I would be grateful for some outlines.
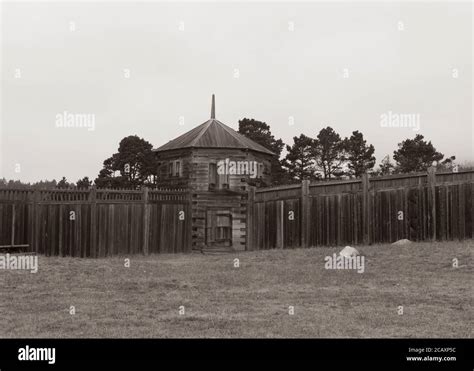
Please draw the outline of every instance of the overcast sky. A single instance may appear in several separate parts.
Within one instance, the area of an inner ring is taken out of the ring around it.
[[[399,142],[420,133],[446,155],[456,155],[460,163],[474,160],[472,106],[472,3],[323,3],[174,3],[93,2],[89,3],[4,3],[2,13],[2,56],[1,177],[31,181],[67,177],[71,182],[86,176],[95,179],[104,159],[115,152],[122,137],[136,134],[152,143],[155,148],[209,119],[211,94],[216,93],[216,118],[237,130],[239,119],[247,117],[267,122],[275,136],[291,144],[292,137],[301,133],[315,137],[321,128],[329,125],[344,137],[359,129],[376,150],[377,163],[387,154],[392,155]],[[95,115],[95,129],[56,126],[57,115],[65,112]],[[381,114],[419,114],[419,129],[381,127]]]

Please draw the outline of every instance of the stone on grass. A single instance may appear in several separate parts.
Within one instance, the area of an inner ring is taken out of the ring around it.
[[[340,255],[347,258],[349,257],[358,256],[359,254],[358,250],[350,246],[346,246],[345,248],[340,251],[339,255]]]
[[[393,243],[391,244],[393,245],[406,245],[411,243],[413,242],[407,239],[401,239]]]

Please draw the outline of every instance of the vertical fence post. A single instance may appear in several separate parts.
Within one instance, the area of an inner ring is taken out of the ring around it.
[[[192,238],[193,230],[193,203],[192,190],[190,187],[187,191],[186,201],[187,200],[188,209],[186,213],[186,224],[187,222],[186,231],[186,241],[185,239],[186,246],[186,250],[187,252],[191,252],[193,248],[192,243],[193,245],[193,236]]]
[[[41,196],[40,190],[35,188],[34,192],[33,201],[33,246],[34,252],[39,253],[39,226],[40,222],[39,215],[39,203]]]
[[[309,187],[310,181],[306,179],[302,181],[301,190],[301,233],[302,231],[301,238],[301,244],[304,249],[309,246],[310,225],[309,220],[309,213],[310,209],[309,200],[310,202],[309,195]]]
[[[13,247],[15,244],[15,227],[16,209],[15,205],[16,207],[15,201],[13,201],[12,206],[12,216],[11,235],[11,246]]]
[[[254,237],[255,232],[253,227],[254,221],[254,213],[255,193],[256,189],[255,186],[249,186],[248,189],[247,210],[246,233],[246,251],[250,251],[254,250],[254,245],[255,235]]]
[[[97,201],[96,186],[93,186],[90,191],[89,196],[89,202],[91,206],[90,231],[90,257],[98,257],[98,252],[96,251],[97,245],[97,240],[96,236],[97,230]]]
[[[370,244],[371,240],[370,235],[370,225],[371,221],[370,218],[369,195],[369,176],[367,172],[362,175],[362,215],[363,241],[365,245]]]
[[[143,187],[142,191],[143,213],[143,245],[142,250],[145,255],[149,255],[149,224],[150,220],[149,203],[148,204],[149,198],[149,192],[148,187]]]
[[[436,168],[432,165],[428,170],[428,174],[427,178],[428,180],[428,201],[430,212],[429,224],[431,228],[431,240],[435,241],[437,237],[436,224],[436,200],[435,196],[436,174]]]
[[[277,200],[276,202],[277,216],[277,229],[276,246],[279,250],[284,248],[284,202],[283,200]]]

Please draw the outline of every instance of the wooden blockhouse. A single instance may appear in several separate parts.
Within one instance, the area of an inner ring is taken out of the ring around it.
[[[196,250],[222,250],[229,251],[246,249],[246,203],[249,186],[269,184],[271,180],[271,159],[275,154],[259,144],[240,134],[215,118],[215,99],[213,94],[212,99],[211,118],[202,124],[172,140],[155,150],[159,163],[159,187],[187,187],[192,195],[192,247]]]

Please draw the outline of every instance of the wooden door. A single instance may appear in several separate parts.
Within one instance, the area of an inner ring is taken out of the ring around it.
[[[232,246],[232,216],[231,211],[227,210],[223,210],[207,209],[206,226],[206,246]]]

